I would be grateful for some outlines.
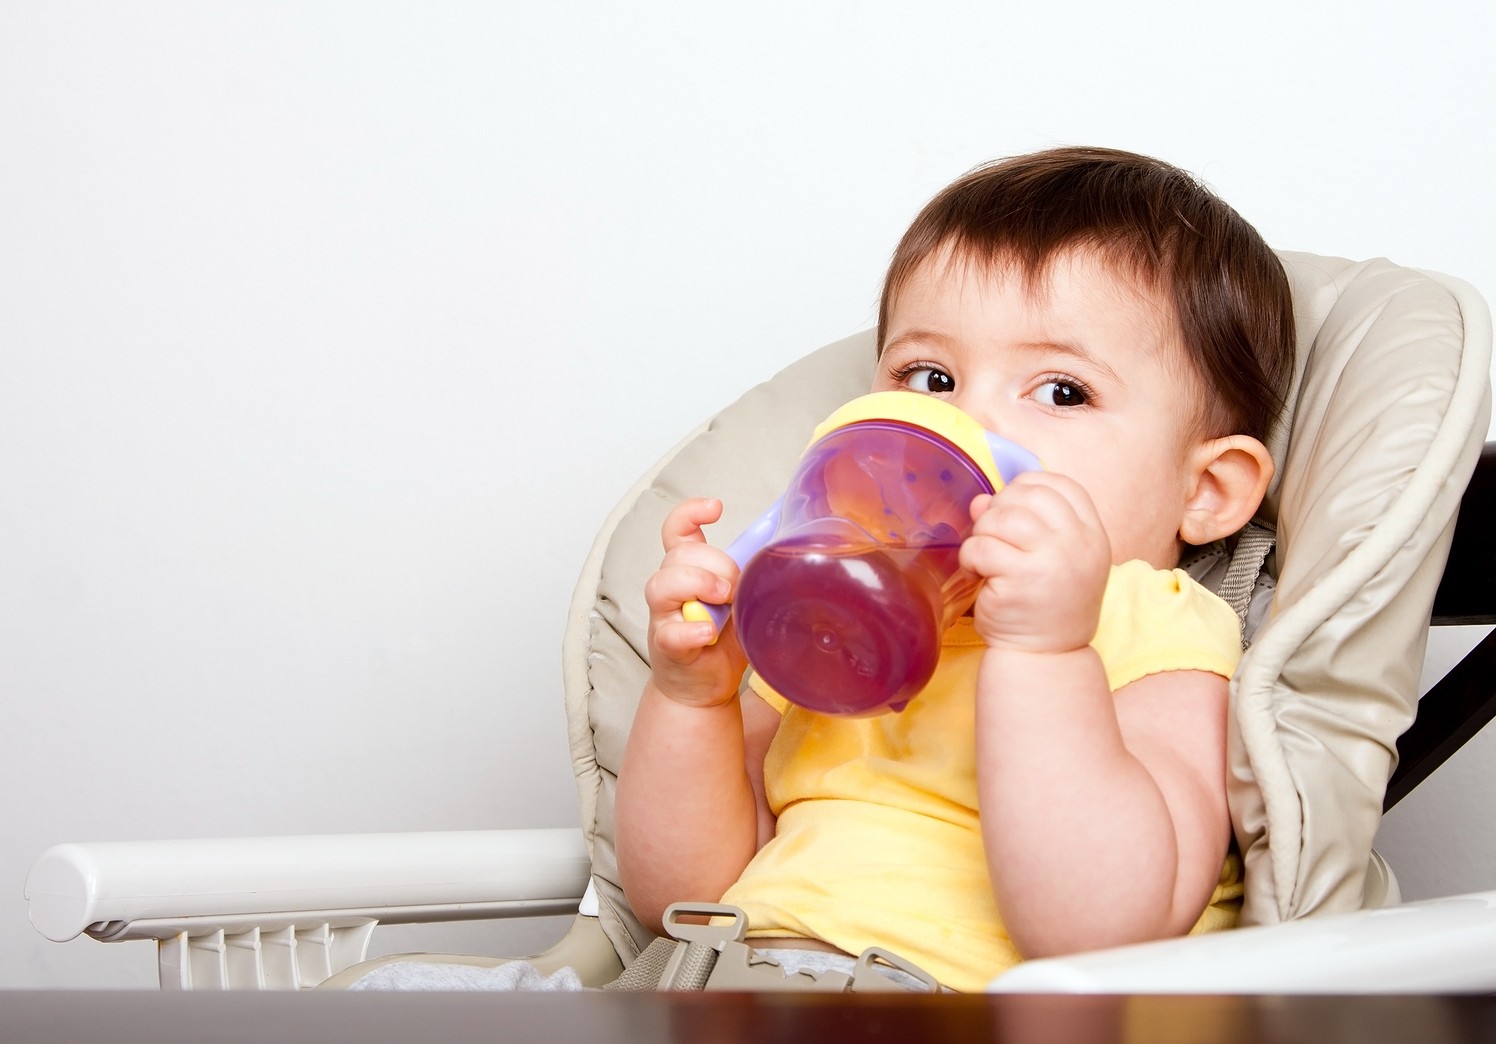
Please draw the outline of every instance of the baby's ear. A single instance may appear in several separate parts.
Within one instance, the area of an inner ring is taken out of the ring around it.
[[[1254,438],[1242,434],[1204,441],[1197,446],[1191,463],[1194,487],[1186,502],[1179,535],[1188,544],[1205,545],[1235,533],[1250,521],[1260,505],[1274,472],[1274,463],[1265,446]]]

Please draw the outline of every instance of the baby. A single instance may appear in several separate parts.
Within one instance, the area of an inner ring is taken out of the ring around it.
[[[665,906],[677,900],[727,901],[746,910],[755,947],[853,955],[874,944],[902,955],[954,990],[976,990],[1018,960],[1231,926],[1241,888],[1224,788],[1228,681],[1241,654],[1238,621],[1226,604],[1177,569],[1184,547],[1227,539],[1253,517],[1274,470],[1263,443],[1280,407],[1293,357],[1293,311],[1282,265],[1251,226],[1185,172],[1150,158],[1108,150],[1069,147],[1007,160],[975,170],[940,193],[919,215],[896,249],[881,297],[875,390],[942,397],[1046,464],[970,505],[975,531],[961,548],[961,564],[983,579],[970,613],[947,631],[935,677],[905,712],[870,718],[831,718],[789,704],[747,669],[733,632],[683,618],[685,602],[731,602],[737,566],[701,532],[722,513],[719,501],[692,498],[673,508],[663,526],[664,563],[646,586],[651,672],[632,728],[617,790],[617,841],[622,884],[637,916],[658,929]]]

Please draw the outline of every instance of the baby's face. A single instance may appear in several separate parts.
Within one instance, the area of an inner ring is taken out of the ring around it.
[[[1033,451],[1050,470],[1073,477],[1090,494],[1110,539],[1115,563],[1140,558],[1164,569],[1178,564],[1180,523],[1193,485],[1191,462],[1203,441],[1195,430],[1201,384],[1188,367],[1171,306],[1157,294],[1113,273],[1090,252],[1072,252],[1056,258],[1047,278],[1030,289],[1020,272],[995,272],[939,253],[917,270],[891,303],[875,390],[905,389],[951,401],[996,433]]]

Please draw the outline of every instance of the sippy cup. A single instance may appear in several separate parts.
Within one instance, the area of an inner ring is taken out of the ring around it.
[[[881,392],[850,401],[818,427],[783,496],[726,549],[742,569],[737,594],[731,607],[687,603],[686,618],[714,621],[720,631],[731,612],[748,662],[766,683],[790,701],[821,713],[860,716],[901,710],[933,675],[943,631],[971,606],[980,579],[958,565],[959,548],[972,529],[968,505],[977,494],[995,492],[1021,472],[1041,467],[1034,455],[984,430],[972,417],[942,400],[906,392]]]

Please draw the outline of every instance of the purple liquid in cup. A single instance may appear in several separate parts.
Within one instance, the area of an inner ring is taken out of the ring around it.
[[[821,713],[856,716],[900,708],[924,687],[934,672],[940,649],[941,592],[926,569],[898,563],[918,553],[905,549],[869,546],[853,550],[782,543],[759,554],[745,578],[739,597],[738,635],[746,648],[773,650],[758,657],[757,668],[763,679],[786,699]]]

